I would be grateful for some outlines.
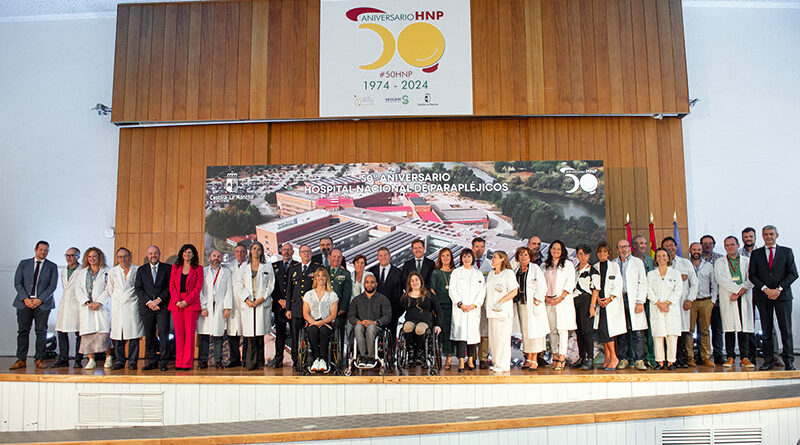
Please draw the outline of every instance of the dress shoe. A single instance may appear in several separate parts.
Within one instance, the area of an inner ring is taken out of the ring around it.
[[[635,368],[640,371],[647,371],[647,369],[648,369],[643,360],[637,360],[635,363]]]
[[[725,361],[726,360],[721,357],[715,357],[714,360],[715,365],[722,365]]]
[[[460,373],[464,373],[465,372],[465,368],[458,368],[458,372]]]
[[[69,367],[69,362],[64,360],[57,360],[48,367],[53,368]]]
[[[168,371],[168,366],[165,364],[164,364],[160,366],[160,370],[163,371]]]
[[[489,367],[488,361],[482,360],[479,363],[479,368],[482,369],[488,369]]]
[[[279,369],[283,367],[283,361],[282,359],[280,360],[275,360],[273,366],[275,369]]]
[[[82,360],[74,360],[73,367],[73,368],[77,369],[81,369],[83,367],[82,362]]]
[[[122,363],[114,363],[111,367],[112,370],[119,370],[124,368],[124,364]]]
[[[617,369],[623,370],[621,369],[627,369],[629,364],[628,360],[624,359],[620,361],[618,367],[617,365]]]
[[[792,363],[787,363],[786,365],[785,363],[784,369],[787,371],[791,371],[795,370],[795,368]]]
[[[715,367],[716,365],[717,364],[709,359],[704,359],[703,361],[703,365],[706,366],[711,367]]]
[[[751,369],[755,368],[755,365],[746,357],[744,358],[742,358],[740,363],[741,367]]]
[[[152,370],[157,368],[159,366],[155,363],[147,363],[142,369],[147,371],[148,370]]]
[[[221,362],[215,362],[214,366],[218,369],[223,368],[223,366]]]
[[[679,367],[695,367],[697,366],[695,361],[693,360],[689,360],[684,364],[682,363],[677,366]]]
[[[128,368],[130,370],[136,370],[138,367],[137,363],[135,362],[131,363],[129,363]]]
[[[774,369],[774,363],[770,362],[766,362],[758,369],[761,371],[769,371]]]
[[[208,363],[206,362],[200,362],[198,366],[200,369],[204,369],[208,368]]]
[[[735,366],[735,359],[731,357],[730,357],[721,365],[726,368],[730,368]]]
[[[233,361],[224,366],[227,368],[241,367],[242,366],[242,362],[240,361]]]
[[[653,367],[653,369],[657,371],[665,369],[665,366],[663,364],[659,363],[657,363],[656,366]]]
[[[671,371],[675,371],[676,370],[676,366],[674,364],[670,364],[667,366],[667,370]]]
[[[593,361],[589,358],[585,358],[582,362],[580,369],[584,370],[589,371],[594,369]]]
[[[682,362],[680,363],[676,363],[672,365],[676,368],[687,368],[689,367],[688,363],[684,363]],[[696,366],[697,365],[693,363],[692,366]]]
[[[16,360],[9,368],[9,370],[22,369],[26,368],[26,362],[21,360]]]
[[[38,369],[42,369],[46,368],[46,366],[43,360],[40,359],[35,361],[36,367]]]

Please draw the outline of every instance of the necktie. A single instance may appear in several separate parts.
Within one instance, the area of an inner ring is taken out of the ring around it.
[[[385,267],[383,268],[381,268],[380,280],[381,284],[383,284],[385,280]]]
[[[289,263],[287,262],[282,263],[284,264],[284,269],[283,267],[284,272],[285,274],[287,270],[288,272],[289,267]]]
[[[156,282],[157,272],[157,265],[151,265],[151,273],[153,281],[154,286]]]
[[[481,261],[479,258],[477,261],[477,268],[480,269],[481,265]]]
[[[306,274],[307,267],[308,266],[304,265],[302,266],[302,270],[301,274],[304,275]]]
[[[416,260],[417,263],[416,268],[418,273],[421,273],[421,260],[419,259]]]
[[[326,267],[330,266],[329,265],[329,261],[327,257],[323,255],[323,265]]]
[[[40,269],[41,263],[42,262],[37,260],[36,262],[33,279],[33,283],[31,293],[31,295],[36,295],[38,280]],[[771,262],[770,260],[770,264],[771,266]]]
[[[770,270],[773,266],[774,256],[773,249],[774,249],[773,247],[769,247],[769,254],[768,261]]]

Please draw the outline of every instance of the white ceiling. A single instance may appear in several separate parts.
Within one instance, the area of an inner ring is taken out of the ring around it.
[[[114,14],[119,3],[159,3],[181,1],[190,1],[188,0],[0,0],[0,17],[16,17],[39,16],[71,14]],[[683,0],[686,5],[693,3],[702,3],[706,5],[716,3],[729,5],[733,3],[738,4],[749,4],[753,6],[766,6],[772,4],[785,4],[789,3],[800,4],[800,0],[705,0]]]

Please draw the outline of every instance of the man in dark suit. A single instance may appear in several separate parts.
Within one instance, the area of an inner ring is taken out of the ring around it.
[[[156,245],[147,248],[148,264],[142,266],[137,269],[135,281],[135,292],[138,298],[140,315],[143,323],[145,339],[146,358],[147,362],[142,370],[151,370],[159,366],[162,371],[166,371],[169,354],[170,313],[167,309],[170,297],[169,285],[171,266],[160,261],[161,251]]]
[[[330,267],[329,256],[334,247],[333,243],[332,238],[328,237],[324,237],[320,239],[319,246],[321,252],[312,256],[311,262],[316,263],[324,267]],[[342,256],[342,264],[346,264],[346,258]]]
[[[29,345],[29,336],[32,325],[35,321],[35,359],[36,367],[40,369],[44,368],[47,327],[49,315],[54,306],[53,294],[56,289],[58,280],[58,273],[57,266],[46,258],[49,252],[49,244],[45,241],[38,241],[35,247],[35,257],[21,261],[16,270],[14,282],[16,291],[16,296],[12,305],[17,309],[18,330],[16,360],[9,369],[25,369]]]
[[[368,270],[378,279],[377,292],[385,296],[389,299],[392,309],[392,320],[388,326],[396,335],[397,323],[402,312],[400,305],[400,298],[404,289],[402,282],[402,274],[401,270],[390,263],[391,257],[389,250],[385,246],[378,249],[377,257],[379,263]],[[391,335],[392,345],[394,345],[395,335]]]
[[[426,287],[430,287],[430,280],[432,272],[435,268],[435,262],[425,256],[425,247],[424,242],[420,239],[416,239],[412,242],[411,247],[414,258],[410,259],[404,263],[401,271],[402,275],[401,285],[405,286],[411,272],[416,272],[420,274]]]
[[[320,265],[311,261],[311,248],[307,245],[300,245],[299,252],[301,263],[296,263],[289,268],[289,279],[287,291],[287,295],[291,295],[290,301],[287,302],[288,308],[286,312],[286,318],[291,320],[292,330],[292,352],[293,368],[295,372],[300,372],[301,368],[298,358],[299,333],[305,322],[303,318],[303,295],[313,288],[313,277],[314,273]]]
[[[272,295],[272,308],[274,315],[276,333],[275,350],[275,356],[273,362],[274,368],[281,368],[283,364],[283,355],[286,342],[287,328],[291,330],[290,321],[286,316],[287,304],[287,299],[289,284],[289,274],[291,267],[299,263],[292,259],[294,252],[292,245],[288,243],[284,243],[281,247],[282,261],[277,261],[272,263],[276,282]]]
[[[759,312],[763,337],[764,364],[759,369],[764,370],[772,370],[774,365],[773,314],[776,316],[783,346],[782,356],[784,364],[786,370],[794,370],[793,361],[793,343],[791,323],[792,307],[792,296],[791,285],[798,277],[792,250],[786,247],[775,245],[778,234],[776,227],[768,224],[762,230],[762,237],[766,246],[754,250],[750,256],[749,279],[753,284],[753,299]]]

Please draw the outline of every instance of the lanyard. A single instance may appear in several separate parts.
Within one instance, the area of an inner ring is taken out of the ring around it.
[[[221,270],[221,266],[217,271],[215,275],[214,282],[213,280],[213,285],[215,285],[217,281],[218,276]]]

